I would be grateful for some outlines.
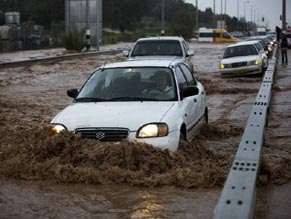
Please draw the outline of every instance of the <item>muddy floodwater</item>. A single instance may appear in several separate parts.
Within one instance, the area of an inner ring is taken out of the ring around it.
[[[218,72],[219,57],[227,44],[199,44],[193,41],[190,45],[195,52],[194,61],[195,75],[205,86],[209,111],[209,124],[201,132],[193,142],[184,144],[182,148],[174,153],[147,145],[131,143],[125,141],[118,145],[109,143],[101,143],[94,140],[82,139],[78,136],[70,134],[58,135],[52,134],[48,126],[52,117],[72,101],[66,94],[66,89],[74,87],[79,88],[95,68],[107,62],[124,60],[123,55],[102,55],[65,61],[48,63],[0,70],[0,218],[14,219],[65,218],[189,218],[205,219],[211,218],[218,200],[244,130],[252,106],[262,81],[262,76],[254,76],[230,78],[221,78]],[[262,162],[257,192],[256,219],[291,218],[291,135],[291,66],[283,66],[279,64],[277,68],[267,127],[265,133],[265,141],[262,153]],[[0,61],[16,59],[17,53],[0,54]],[[47,53],[39,52],[38,57]]]

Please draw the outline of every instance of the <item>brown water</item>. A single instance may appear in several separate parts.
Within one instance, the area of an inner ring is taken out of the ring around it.
[[[261,77],[220,78],[218,72],[218,56],[224,47],[220,45],[206,44],[202,45],[193,45],[196,51],[194,61],[197,78],[204,84],[208,95],[209,117],[209,124],[192,143],[185,144],[182,149],[174,153],[145,145],[123,142],[119,145],[99,143],[93,140],[87,140],[70,134],[58,136],[52,134],[47,126],[52,117],[60,110],[72,101],[65,92],[68,87],[80,87],[92,70],[108,60],[123,60],[122,56],[101,56],[55,63],[0,70],[0,79],[0,218],[151,218],[211,218],[214,209],[242,134],[251,108],[261,83]],[[262,157],[262,169],[258,187],[257,218],[290,218],[290,207],[291,151],[290,140],[291,114],[290,94],[291,70],[283,66],[278,66],[269,119],[269,125],[266,131],[265,144]],[[213,62],[209,63],[210,58]]]

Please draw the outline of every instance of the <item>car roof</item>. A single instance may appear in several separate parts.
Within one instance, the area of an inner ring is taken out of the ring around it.
[[[158,40],[174,40],[183,41],[184,39],[183,37],[177,36],[158,36],[156,37],[146,37],[140,38],[136,41],[143,41]]]
[[[175,65],[179,63],[183,63],[183,62],[178,60],[172,59],[133,59],[135,60],[130,60],[117,62],[105,64],[105,65],[100,68],[111,68],[128,67],[168,67],[172,65]]]
[[[252,45],[260,41],[256,40],[251,40],[249,41],[244,41],[238,42],[234,44],[232,44],[226,47],[231,47],[245,45]]]
[[[268,39],[266,35],[264,36],[252,36],[247,40],[260,40],[264,41],[268,40]]]
[[[252,38],[265,38],[267,36],[265,35],[254,35],[256,36],[252,36],[248,37],[251,39]]]
[[[249,42],[249,44],[260,43],[260,40],[255,39],[251,39],[245,42]]]

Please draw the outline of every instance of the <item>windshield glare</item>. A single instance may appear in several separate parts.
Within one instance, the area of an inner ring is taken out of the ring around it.
[[[150,67],[135,67],[131,68],[127,67],[125,68],[119,68],[99,69],[90,77],[80,91],[76,101],[102,101],[143,101],[150,100],[148,101],[161,100],[168,101],[173,100],[177,100],[176,86],[174,82],[173,74],[170,68]]]

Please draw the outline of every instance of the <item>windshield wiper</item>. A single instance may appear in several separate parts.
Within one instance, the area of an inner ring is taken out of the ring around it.
[[[84,97],[82,98],[76,98],[75,101],[78,102],[95,102],[106,101],[106,99],[99,98],[93,97]]]
[[[114,97],[116,98],[105,99],[108,101],[156,101],[158,100],[154,98],[138,97]]]

